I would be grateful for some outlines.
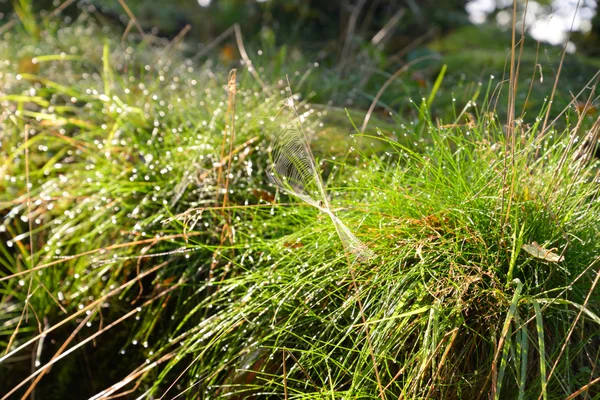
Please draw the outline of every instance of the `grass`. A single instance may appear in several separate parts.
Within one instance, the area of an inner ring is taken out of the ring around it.
[[[586,113],[570,107],[557,125],[542,133],[545,105],[535,115],[516,120],[509,136],[494,108],[494,82],[464,88],[456,101],[441,101],[453,90],[436,81],[422,101],[410,102],[412,123],[395,114],[395,121],[374,119],[360,135],[363,113],[319,106],[306,102],[317,81],[289,72],[292,89],[305,95],[296,99],[335,213],[377,257],[366,262],[349,259],[329,217],[277,190],[266,177],[281,125],[296,118],[281,108],[290,94],[281,64],[256,66],[263,77],[272,77],[268,95],[245,69],[229,76],[227,68],[209,62],[201,66],[182,57],[177,50],[161,41],[125,42],[84,13],[75,23],[48,22],[40,39],[18,28],[3,35],[1,68],[3,121],[0,136],[0,308],[0,394],[7,397],[34,392],[38,398],[90,397],[107,398],[119,394],[144,398],[255,397],[306,398],[512,398],[519,399],[598,398],[600,359],[599,237],[598,160],[591,157],[599,125]],[[535,241],[546,250],[536,256],[524,250]],[[559,262],[548,261],[551,253],[565,258]],[[594,100],[593,88],[583,92]]]

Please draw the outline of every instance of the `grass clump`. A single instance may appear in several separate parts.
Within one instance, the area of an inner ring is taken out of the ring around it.
[[[597,294],[599,242],[598,161],[592,158],[598,128],[570,111],[565,129],[541,129],[544,112],[504,127],[485,96],[479,106],[470,100],[462,113],[446,106],[438,115],[452,115],[449,121],[435,120],[427,103],[414,107],[418,120],[384,132],[371,126],[362,134],[320,124],[337,111],[313,107],[297,95],[299,116],[281,109],[291,94],[283,80],[262,89],[246,71],[231,74],[216,65],[199,66],[183,58],[166,43],[144,41],[137,49],[87,19],[75,25],[50,25],[53,34],[22,51],[4,41],[4,59],[36,58],[36,63],[5,62],[0,73],[7,83],[0,98],[4,109],[1,141],[0,210],[2,217],[0,249],[0,344],[7,350],[0,358],[0,393],[62,398],[67,392],[82,397],[107,398],[119,394],[144,398],[157,397],[406,398],[560,398],[598,394],[600,301]],[[329,216],[280,192],[266,177],[282,125],[299,121],[314,142],[317,172],[323,176],[331,209],[375,256],[362,259],[349,257]],[[16,43],[28,41],[27,33],[15,31],[11,37]],[[61,55],[64,38],[73,41],[72,52]],[[85,47],[79,41],[78,28],[87,30]],[[330,137],[343,138],[345,145],[327,142]]]
[[[496,121],[483,118],[471,130],[430,128],[431,141],[422,153],[397,144],[394,140],[377,137],[390,145],[389,156],[356,154],[365,164],[349,167],[347,163],[337,163],[337,178],[329,180],[334,204],[344,208],[344,214],[378,257],[374,262],[354,264],[360,294],[355,294],[342,248],[332,224],[307,209],[275,213],[305,221],[302,228],[279,239],[256,243],[234,263],[242,273],[222,281],[214,295],[204,301],[206,307],[216,303],[222,305],[211,318],[198,318],[199,336],[185,341],[184,347],[199,358],[193,365],[195,376],[205,377],[205,390],[246,396],[259,393],[300,397],[325,396],[377,397],[378,389],[358,305],[360,295],[386,397],[402,395],[411,398],[472,398],[492,392],[496,398],[564,397],[587,385],[595,364],[598,346],[596,282],[597,205],[594,167],[576,167],[563,161],[575,152],[564,152],[569,136],[537,143],[535,131],[518,131],[523,140],[512,156],[505,154],[502,130]],[[563,263],[552,263],[521,251],[521,245],[535,241],[565,256]],[[281,226],[281,220],[264,213],[260,221],[268,232]],[[226,360],[232,365],[218,374],[211,366]]]

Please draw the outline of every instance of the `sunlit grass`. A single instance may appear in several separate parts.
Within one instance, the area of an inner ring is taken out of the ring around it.
[[[565,398],[579,390],[598,395],[600,302],[597,287],[600,241],[597,160],[586,157],[584,135],[595,142],[598,127],[569,109],[564,129],[540,132],[544,110],[514,125],[514,142],[493,110],[493,85],[477,87],[452,104],[411,103],[418,119],[378,129],[374,120],[361,136],[356,112],[314,107],[296,98],[334,213],[376,256],[356,261],[348,257],[330,217],[278,191],[266,178],[280,126],[296,116],[279,112],[290,94],[283,76],[273,77],[268,96],[246,71],[239,71],[236,89],[229,85],[226,67],[194,64],[163,43],[124,42],[91,21],[49,26],[51,34],[35,40],[17,29],[0,46],[5,64],[1,65],[3,122],[0,137],[0,345],[0,395],[25,382],[16,392],[21,395],[41,376],[36,394],[59,398],[66,393],[104,398],[131,390],[130,396],[185,397],[377,398],[381,395],[376,368],[385,398]],[[522,250],[523,246],[534,242],[565,259],[557,263]],[[292,88],[301,93],[312,85],[300,75],[290,74]],[[232,99],[235,103],[235,141],[232,132]],[[351,121],[341,127],[340,114]]]

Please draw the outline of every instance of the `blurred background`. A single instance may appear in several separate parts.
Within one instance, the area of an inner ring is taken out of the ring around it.
[[[507,55],[510,50],[513,7],[513,0],[341,0],[333,1],[299,0],[175,0],[167,2],[156,0],[87,0],[78,2],[71,0],[0,0],[0,23],[7,25],[14,19],[28,15],[47,15],[58,7],[67,22],[83,12],[91,12],[102,22],[134,36],[140,30],[133,27],[126,6],[145,32],[166,40],[185,35],[184,55],[193,59],[235,67],[241,59],[232,27],[238,23],[251,58],[258,71],[266,67],[271,76],[287,73],[289,67],[303,73],[319,66],[321,72],[305,92],[311,96],[311,101],[363,108],[369,105],[386,80],[406,64],[410,64],[410,73],[392,84],[391,91],[380,100],[392,109],[397,110],[407,109],[407,100],[398,98],[400,92],[418,96],[428,92],[428,88],[445,63],[449,74],[445,82],[487,81],[491,76],[502,77],[506,74]],[[521,63],[529,76],[537,67],[550,83],[557,69],[563,45],[571,56],[566,59],[563,72],[565,94],[584,83],[600,68],[600,21],[595,0],[516,0],[516,32],[526,31],[525,51]],[[530,105],[539,105],[542,95],[536,97],[535,89]]]
[[[127,0],[126,3],[145,29],[162,36],[173,37],[189,24],[191,28],[188,38],[195,40],[201,48],[234,24],[239,23],[248,39],[268,40],[278,45],[293,44],[309,51],[341,50],[349,32],[357,47],[368,42],[391,55],[426,34],[424,43],[469,25],[491,25],[503,31],[511,27],[513,0],[347,0],[327,1],[305,0],[175,0],[167,2],[156,0]],[[571,41],[570,50],[594,55],[599,49],[600,20],[596,14],[596,0],[517,0],[519,26],[525,13],[525,26],[533,39],[556,45]],[[31,3],[34,12],[50,11],[66,2],[62,0],[39,0],[25,2],[20,0],[0,0],[0,16],[3,22],[9,20],[12,9]],[[94,7],[108,19],[126,26],[129,18],[118,0],[92,0],[78,3]],[[72,16],[77,13],[76,7],[66,7],[63,12]]]

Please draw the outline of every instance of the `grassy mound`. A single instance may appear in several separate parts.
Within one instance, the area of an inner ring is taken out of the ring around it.
[[[391,398],[573,398],[582,393],[597,397],[600,368],[600,300],[597,289],[600,242],[597,160],[593,158],[599,125],[569,109],[564,129],[542,129],[545,110],[505,128],[493,110],[493,91],[470,93],[462,100],[432,108],[430,99],[412,105],[416,120],[376,129],[373,120],[362,135],[356,111],[347,113],[351,123],[338,123],[344,111],[309,104],[297,95],[299,117],[284,107],[291,93],[284,78],[261,87],[247,70],[232,74],[216,64],[199,65],[180,56],[172,44],[145,40],[136,46],[105,30],[84,13],[76,24],[49,24],[42,39],[17,31],[5,33],[0,50],[5,63],[1,64],[3,121],[0,136],[0,344],[7,350],[0,358],[0,393],[7,396],[34,391],[39,398],[91,397],[172,397]],[[266,178],[282,125],[300,119],[310,139],[335,213],[375,255],[362,260],[349,255],[329,217],[296,198],[281,193]],[[315,87],[301,74],[290,73],[291,88]]]

